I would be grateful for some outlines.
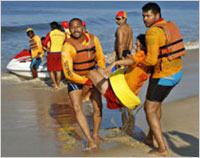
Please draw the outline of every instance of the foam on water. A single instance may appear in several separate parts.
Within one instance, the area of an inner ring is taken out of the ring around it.
[[[191,50],[200,48],[199,47],[199,42],[197,41],[195,42],[187,42],[185,45],[186,50]]]

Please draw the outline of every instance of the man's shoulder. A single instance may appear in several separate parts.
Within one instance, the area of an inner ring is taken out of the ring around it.
[[[160,33],[161,32],[163,32],[163,29],[159,27],[154,26],[149,28],[146,30],[146,35],[156,35]]]

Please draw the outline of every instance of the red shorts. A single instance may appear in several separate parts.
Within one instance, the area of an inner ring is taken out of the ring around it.
[[[104,95],[107,101],[107,107],[110,109],[118,109],[124,106],[121,104],[120,103],[120,102],[117,98],[112,89],[111,85],[109,84],[108,88],[107,89],[105,94]]]
[[[48,71],[61,71],[62,70],[61,57],[61,52],[57,52],[59,53],[48,53],[47,60],[47,67]]]

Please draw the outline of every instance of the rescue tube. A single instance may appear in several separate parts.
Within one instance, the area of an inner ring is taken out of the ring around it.
[[[109,78],[111,86],[114,92],[117,97],[121,102],[123,105],[130,109],[134,109],[135,107],[140,105],[141,103],[140,98],[132,92],[127,83],[125,79],[124,75],[126,68],[120,68],[113,72]]]

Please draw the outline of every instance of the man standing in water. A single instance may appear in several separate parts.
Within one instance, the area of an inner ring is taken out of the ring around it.
[[[41,58],[44,54],[44,53],[40,37],[34,34],[34,32],[32,28],[28,28],[26,31],[28,37],[30,37],[29,41],[31,50],[31,56],[32,60],[30,66],[30,70],[31,68],[33,78],[37,78],[38,77],[38,73],[37,70],[41,62]]]
[[[88,147],[83,150],[91,150],[97,147],[96,142],[101,142],[103,141],[98,134],[102,118],[102,106],[101,95],[93,86],[90,80],[86,76],[90,70],[95,69],[95,64],[100,68],[105,68],[105,60],[101,45],[97,37],[89,33],[85,34],[84,31],[84,27],[81,20],[77,18],[73,18],[69,24],[69,28],[71,33],[71,37],[64,45],[62,51],[62,62],[64,74],[68,81],[68,91],[70,99],[76,115],[77,120],[83,132],[87,138],[88,142]],[[92,90],[92,94],[90,98],[93,105],[94,110],[93,119],[93,136],[91,136],[90,129],[88,124],[87,119],[83,112],[82,104],[82,100],[81,100],[83,93],[85,87]]]
[[[119,26],[116,31],[115,36],[116,36],[114,50],[115,48],[116,56],[115,60],[121,60],[123,56],[123,58],[125,58],[127,54],[131,54],[131,53],[133,46],[133,33],[132,29],[127,23],[127,16],[125,11],[119,11],[116,15],[116,22]],[[126,115],[126,110],[125,108],[121,108],[122,116],[123,128],[128,129],[128,134],[132,135],[132,129],[130,128],[125,127],[128,126],[127,124],[128,120],[132,120],[132,123],[130,124],[129,125],[133,124],[133,111],[129,109],[128,110],[128,118]],[[117,68],[121,66],[116,66]],[[131,125],[130,127],[132,127]]]
[[[144,143],[150,145],[158,146],[158,150],[154,150],[149,153],[156,154],[162,156],[167,156],[168,152],[163,136],[160,122],[161,116],[161,105],[163,101],[168,95],[175,85],[181,80],[182,74],[182,65],[181,56],[185,55],[185,51],[182,36],[178,27],[172,22],[167,22],[161,17],[161,13],[160,8],[156,3],[148,3],[142,7],[143,13],[143,20],[146,27],[148,28],[145,35],[146,41],[147,53],[146,57],[142,63],[146,66],[152,66],[154,70],[150,79],[147,92],[144,108],[145,109],[146,117],[150,129],[146,139],[145,139]]]
[[[119,26],[116,31],[115,35],[116,37],[115,42],[114,49],[116,53],[116,60],[118,60],[122,59],[122,57],[126,58],[126,54],[131,54],[131,53],[133,46],[133,33],[132,29],[127,23],[127,17],[126,12],[122,11],[119,11],[116,15],[116,22]]]
[[[43,45],[44,47],[47,51],[48,56],[47,57],[47,68],[49,72],[51,79],[53,83],[53,87],[56,89],[60,87],[59,86],[61,78],[61,72],[62,68],[61,59],[61,52],[64,42],[66,38],[64,33],[59,29],[59,26],[57,22],[52,22],[50,25],[52,31],[47,34],[43,42]],[[55,74],[56,72],[56,78],[55,76],[54,72]]]

